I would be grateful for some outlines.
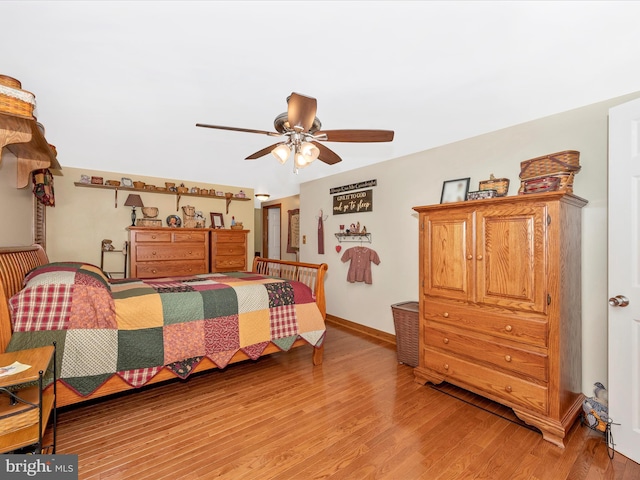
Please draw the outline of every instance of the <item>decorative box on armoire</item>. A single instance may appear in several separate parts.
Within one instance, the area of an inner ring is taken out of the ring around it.
[[[476,393],[510,407],[525,422],[538,428],[545,439],[562,447],[566,433],[579,414],[584,397],[581,386],[581,208],[588,202],[564,191],[426,206],[413,208],[419,213],[420,284],[419,365],[413,372],[418,383],[445,381]]]
[[[130,238],[130,276],[134,278],[154,278],[168,276],[182,276],[209,273],[209,229],[197,228],[178,228],[166,227],[162,228],[144,227],[128,227]]]
[[[229,229],[211,229],[211,272],[247,271],[247,237],[250,230]]]

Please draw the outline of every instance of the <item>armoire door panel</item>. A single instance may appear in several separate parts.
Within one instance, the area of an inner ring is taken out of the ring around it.
[[[427,253],[423,260],[425,264],[424,272],[428,273],[425,279],[424,292],[428,295],[466,301],[473,296],[473,265],[471,259],[473,255],[473,244],[472,240],[473,214],[442,214],[443,212],[427,216],[424,227],[424,245]]]
[[[524,206],[506,216],[504,212],[495,213],[488,209],[478,211],[476,220],[477,232],[476,258],[477,278],[477,302],[506,308],[545,313],[547,309],[546,266],[546,207],[535,206]]]

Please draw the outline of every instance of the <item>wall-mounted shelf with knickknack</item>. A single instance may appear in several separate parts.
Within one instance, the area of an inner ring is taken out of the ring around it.
[[[354,234],[348,233],[350,234],[344,233],[335,233],[336,237],[340,243],[345,242],[360,242],[360,243],[364,242],[371,243],[371,233],[362,233]]]
[[[115,198],[115,206],[117,209],[118,203],[118,191],[137,192],[155,194],[172,195],[176,197],[176,211],[179,211],[180,201],[182,196],[188,196],[211,199],[226,200],[226,213],[229,214],[229,206],[232,201],[250,201],[252,198],[243,197],[243,198],[234,196],[228,193],[223,196],[197,193],[179,193],[171,191],[159,190],[155,190],[140,188],[88,183],[74,182],[74,185],[78,187],[82,187],[114,190]]]
[[[0,113],[0,158],[4,146],[17,157],[17,188],[24,188],[29,184],[31,172],[38,169],[50,168],[58,171],[62,168],[58,162],[55,152],[48,143],[33,118],[28,118],[4,113]]]

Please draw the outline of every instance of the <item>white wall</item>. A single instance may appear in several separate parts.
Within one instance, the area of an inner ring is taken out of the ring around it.
[[[443,180],[471,177],[471,190],[477,190],[479,181],[488,179],[491,173],[511,180],[509,195],[518,194],[520,162],[542,155],[569,149],[580,151],[582,169],[575,179],[574,193],[590,201],[583,211],[582,290],[583,342],[583,392],[590,394],[595,381],[607,382],[607,124],[608,108],[640,95],[636,93],[512,127],[426,151],[303,184],[300,191],[301,234],[312,240],[301,247],[301,260],[308,262],[326,262],[329,266],[326,284],[328,313],[384,332],[395,333],[390,305],[407,300],[418,300],[418,224],[414,206],[439,203]],[[339,244],[334,235],[340,224],[349,224],[357,220],[372,233],[372,243],[368,246],[378,252],[381,262],[379,266],[373,265],[373,285],[346,283],[348,263],[341,263],[340,258],[345,249],[355,244],[344,243],[340,255],[333,248]],[[332,212],[332,197],[329,193],[330,188],[377,178],[378,185],[373,187],[373,212],[358,214],[330,215],[325,226],[325,255],[317,254],[316,225],[315,215],[318,210]]]

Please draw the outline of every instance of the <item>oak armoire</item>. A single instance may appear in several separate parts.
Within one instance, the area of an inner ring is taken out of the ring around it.
[[[565,435],[579,414],[584,397],[581,391],[581,208],[588,202],[564,191],[415,207],[419,214],[420,296],[419,337],[419,366],[413,371],[416,381],[423,384],[429,381],[435,384],[445,381],[476,393],[512,408],[517,416],[542,432],[544,439],[563,447]]]

